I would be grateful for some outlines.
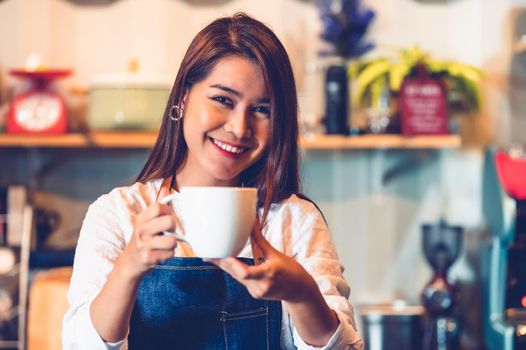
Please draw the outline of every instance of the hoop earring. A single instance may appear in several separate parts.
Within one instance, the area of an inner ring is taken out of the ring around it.
[[[184,116],[184,110],[178,105],[173,105],[170,109],[169,114],[169,118],[173,121],[177,121],[181,120]]]

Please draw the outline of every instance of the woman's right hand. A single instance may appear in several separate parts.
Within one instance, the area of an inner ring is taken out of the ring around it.
[[[138,214],[135,219],[134,224],[134,231],[131,240],[125,248],[117,263],[131,278],[141,278],[161,261],[168,259],[174,256],[174,250],[177,245],[177,239],[172,236],[163,235],[162,232],[167,231],[174,231],[176,225],[173,211],[171,206],[165,205],[158,203],[154,203]],[[158,198],[162,198],[169,193],[167,190],[161,189]]]
[[[175,237],[161,235],[165,231],[173,231],[175,227],[175,219],[173,211],[169,206],[156,203],[149,206],[137,215],[134,221],[134,231],[131,239],[116,262],[114,267],[101,291],[93,301],[90,307],[90,316],[94,326],[101,338],[107,342],[117,342],[123,340],[127,335],[136,294],[141,280],[156,264],[163,260],[173,257],[177,242]],[[162,198],[169,192],[161,190],[158,198]]]

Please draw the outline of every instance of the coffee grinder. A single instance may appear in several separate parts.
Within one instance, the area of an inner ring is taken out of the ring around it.
[[[453,314],[455,304],[459,297],[457,290],[448,280],[447,275],[449,269],[457,259],[462,249],[463,233],[462,227],[449,225],[442,219],[438,224],[422,226],[423,249],[427,260],[433,270],[433,275],[430,281],[425,287],[422,294],[422,301],[426,311],[425,329],[422,350],[454,350],[459,349],[458,323]]]
[[[490,149],[486,151],[483,179],[483,212],[491,233],[491,240],[483,246],[482,256],[483,268],[482,272],[484,319],[484,337],[485,345],[490,349],[517,350],[526,348],[526,145],[516,145],[506,148],[496,149]]]

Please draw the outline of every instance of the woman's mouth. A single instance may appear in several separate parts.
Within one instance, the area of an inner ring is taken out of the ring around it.
[[[211,137],[209,137],[213,144],[226,154],[236,157],[237,156],[239,156],[249,148],[247,147],[241,147],[243,146],[229,144],[215,139]]]

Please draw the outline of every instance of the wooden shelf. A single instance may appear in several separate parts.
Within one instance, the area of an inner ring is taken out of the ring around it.
[[[22,135],[0,134],[0,148],[120,148],[140,149],[152,147],[157,137],[157,132],[94,132],[86,134],[74,133],[62,135]],[[422,136],[406,137],[399,135],[367,135],[350,137],[335,135],[317,135],[303,138],[300,143],[302,148],[308,150],[334,150],[357,149],[387,149],[391,148],[404,149],[425,149],[456,148],[461,146],[461,138],[457,135]]]
[[[16,340],[0,340],[0,349],[8,348],[10,349],[14,348],[18,348],[20,346],[20,342]]]
[[[91,147],[96,148],[149,148],[153,146],[157,136],[157,132],[94,132],[85,134],[77,133],[73,133],[61,135],[24,135],[0,134],[0,147],[7,148],[87,148]]]
[[[449,135],[417,136],[407,137],[400,135],[370,135],[354,136],[324,135],[317,135],[305,138],[301,140],[301,144],[302,148],[313,150],[334,150],[357,149],[388,149],[392,148],[401,149],[430,149],[453,148],[457,148],[461,146],[461,139],[459,135]]]

